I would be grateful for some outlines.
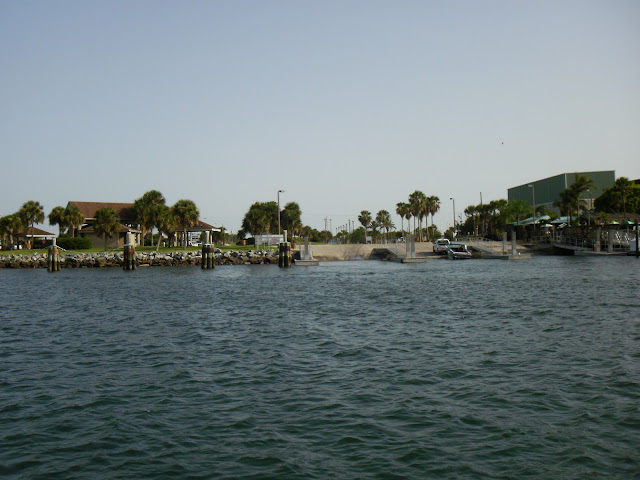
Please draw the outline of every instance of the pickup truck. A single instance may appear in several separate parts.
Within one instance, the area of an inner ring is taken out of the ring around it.
[[[450,245],[450,241],[445,238],[441,238],[436,240],[433,244],[433,252],[438,254],[441,255],[446,255],[448,251]]]

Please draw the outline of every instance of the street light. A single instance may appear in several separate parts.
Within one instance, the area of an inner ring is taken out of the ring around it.
[[[535,193],[535,189],[533,184],[529,184],[528,187],[530,187],[532,189],[532,193],[533,213],[533,220],[534,230],[535,232],[536,218],[536,212]]]
[[[455,199],[452,197],[450,197],[450,201],[451,199],[453,203],[453,231],[452,238],[455,238],[456,229],[455,226]]]
[[[279,236],[281,233],[281,229],[280,210],[280,193],[284,193],[286,191],[282,190],[278,190],[277,196],[278,210],[278,232]]]

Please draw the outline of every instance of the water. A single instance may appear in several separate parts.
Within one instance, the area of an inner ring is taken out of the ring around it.
[[[521,261],[434,261],[418,265],[371,262],[324,263],[317,267],[283,270],[270,266],[229,266],[206,272],[198,268],[67,270],[52,274],[42,270],[0,271],[0,476],[6,479],[110,478],[317,478],[639,478],[640,469],[640,263],[632,258],[539,257]]]

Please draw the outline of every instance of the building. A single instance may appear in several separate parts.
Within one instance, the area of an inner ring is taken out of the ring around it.
[[[586,200],[589,208],[592,208],[593,201],[606,189],[613,187],[615,180],[615,171],[596,171],[594,172],[587,172],[565,173],[539,180],[536,180],[514,187],[508,189],[508,201],[519,200],[526,202],[528,205],[544,206],[550,209],[553,208],[553,203],[558,200],[561,192],[570,186],[575,181],[576,175],[588,177],[594,184],[595,188],[583,193],[582,198]]]
[[[29,227],[15,235],[19,244],[19,239],[23,239],[26,248],[43,248],[45,244],[46,240],[50,240],[55,238],[55,234],[45,231],[37,227]],[[33,245],[30,243],[33,242]]]
[[[99,209],[107,207],[115,210],[119,217],[121,225],[118,234],[111,238],[107,238],[107,247],[112,248],[118,248],[125,245],[127,233],[133,234],[135,244],[139,245],[141,241],[141,229],[135,217],[134,207],[134,203],[94,202],[87,202],[71,201],[67,204],[77,207],[86,220],[79,230],[79,236],[85,238],[90,238],[95,247],[104,245],[104,238],[98,237],[93,228],[93,224],[95,220],[95,214]],[[201,234],[206,231],[215,232],[219,232],[222,230],[203,221],[199,220],[197,223],[187,229],[189,243],[194,244],[200,241]],[[183,237],[183,229],[179,225],[174,234],[177,240]]]
[[[105,238],[98,237],[93,228],[93,224],[95,221],[95,215],[98,210],[102,208],[112,208],[118,215],[120,219],[120,227],[119,232],[112,237],[107,239],[107,248],[117,248],[122,247],[126,243],[127,233],[131,233],[134,235],[135,243],[139,245],[140,237],[140,232],[139,227],[136,222],[132,203],[100,202],[92,202],[70,201],[67,204],[77,207],[85,219],[83,224],[78,231],[78,235],[83,238],[89,238],[96,247],[104,245]]]

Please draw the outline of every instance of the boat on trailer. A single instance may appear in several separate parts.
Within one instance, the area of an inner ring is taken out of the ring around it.
[[[448,259],[454,260],[471,259],[472,255],[468,249],[466,244],[462,242],[452,242],[449,246],[447,250],[447,255]]]

